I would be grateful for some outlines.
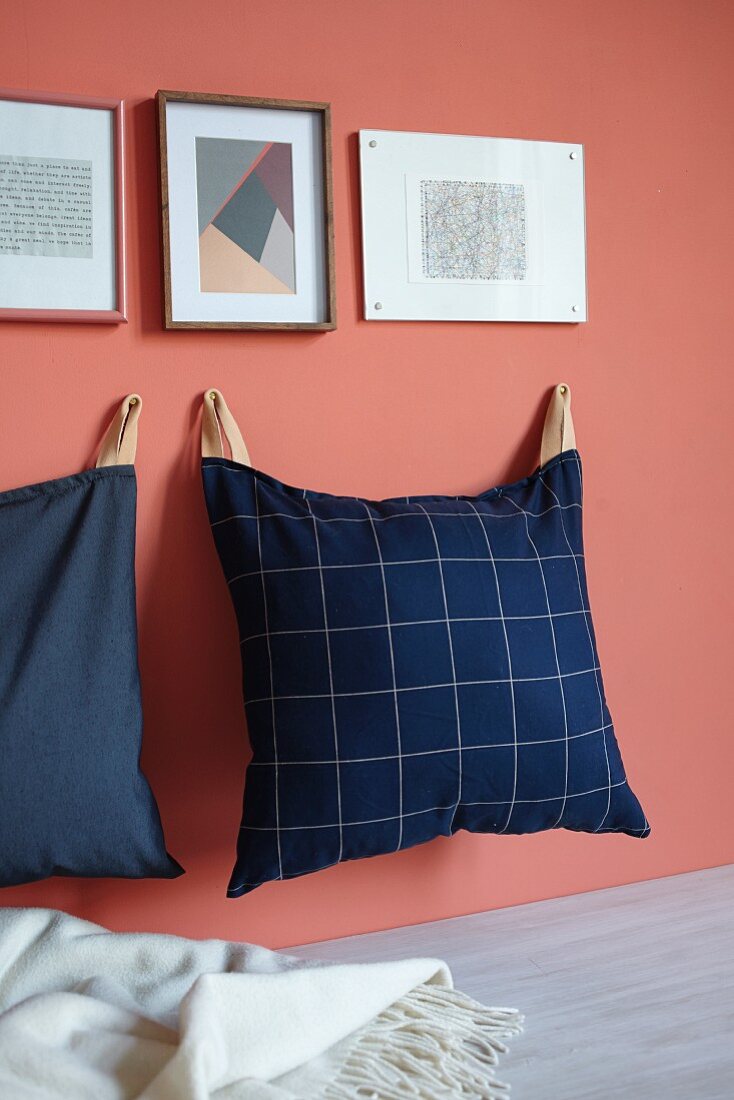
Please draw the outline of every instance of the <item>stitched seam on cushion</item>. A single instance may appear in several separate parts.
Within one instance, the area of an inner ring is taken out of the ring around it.
[[[286,874],[281,879],[277,877],[264,879],[257,882],[241,882],[235,887],[228,887],[227,896],[238,896],[245,887],[255,888],[268,883],[303,877],[337,865],[341,862],[352,862],[366,857],[360,856],[351,856],[340,861],[332,862],[304,871],[293,874]],[[637,834],[650,833],[649,823],[641,828],[636,828],[621,826],[607,826],[600,833],[623,832],[629,834]],[[565,826],[556,826],[546,832],[554,829],[579,832],[586,832],[586,830],[569,825]],[[491,831],[475,832],[462,826],[463,831],[472,832],[476,835],[499,835]],[[375,854],[393,854],[389,851]],[[521,833],[512,835],[534,835]],[[626,780],[620,785],[627,785]]]
[[[358,501],[374,505],[437,501],[454,501],[481,500],[505,495],[509,492],[526,488],[541,475],[557,466],[571,462],[582,462],[578,450],[568,450],[557,456],[528,476],[512,483],[495,486],[476,494],[415,494],[407,497],[403,495],[379,499],[305,489],[290,485],[261,470],[231,460],[211,457],[202,459],[202,470],[221,467],[233,472],[247,473],[287,496],[302,498],[305,492],[318,500],[341,501]]]
[[[0,508],[12,507],[42,497],[61,497],[85,488],[97,481],[107,479],[111,477],[135,478],[134,467],[122,465],[117,467],[102,467],[92,470],[85,471],[75,475],[69,475],[70,479],[75,479],[73,484],[59,484],[59,482],[67,483],[68,479],[64,478],[47,483],[41,483],[37,485],[25,486],[0,492]],[[4,500],[3,497],[16,498]]]

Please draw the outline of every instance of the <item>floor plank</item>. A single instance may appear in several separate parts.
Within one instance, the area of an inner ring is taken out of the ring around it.
[[[457,986],[487,1004],[516,1006],[526,1015],[526,1033],[512,1042],[511,1054],[502,1061],[500,1076],[511,1083],[513,1100],[610,1100],[619,1096],[648,1100],[734,1100],[734,865],[423,925],[314,944],[288,950],[302,957],[339,961],[365,961],[420,955],[441,957],[449,963]]]

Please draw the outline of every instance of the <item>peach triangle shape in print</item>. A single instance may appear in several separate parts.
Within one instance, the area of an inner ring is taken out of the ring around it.
[[[214,226],[209,224],[199,238],[200,290],[205,293],[251,293],[292,294],[293,290],[264,267]]]
[[[198,230],[200,235],[253,169],[269,143],[264,141],[222,138],[196,137],[195,142]]]

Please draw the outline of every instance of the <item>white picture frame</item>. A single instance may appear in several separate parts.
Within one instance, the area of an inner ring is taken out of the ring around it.
[[[364,129],[359,132],[365,320],[412,320],[582,322],[587,320],[584,172],[584,146],[572,143]]]
[[[122,100],[14,89],[0,89],[0,320],[105,323],[120,324],[127,320],[125,262],[124,148],[124,112]]]

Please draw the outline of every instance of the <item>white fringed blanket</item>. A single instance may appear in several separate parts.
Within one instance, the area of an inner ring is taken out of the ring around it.
[[[169,935],[116,933],[50,909],[0,909],[0,1097],[24,1100],[282,1100],[287,1098],[436,1100],[460,1095],[467,1100],[487,1100],[504,1095],[492,1072],[505,1038],[520,1031],[521,1019],[513,1009],[487,1009],[452,989],[449,970],[435,958],[359,965],[312,964],[247,944],[189,940]]]

